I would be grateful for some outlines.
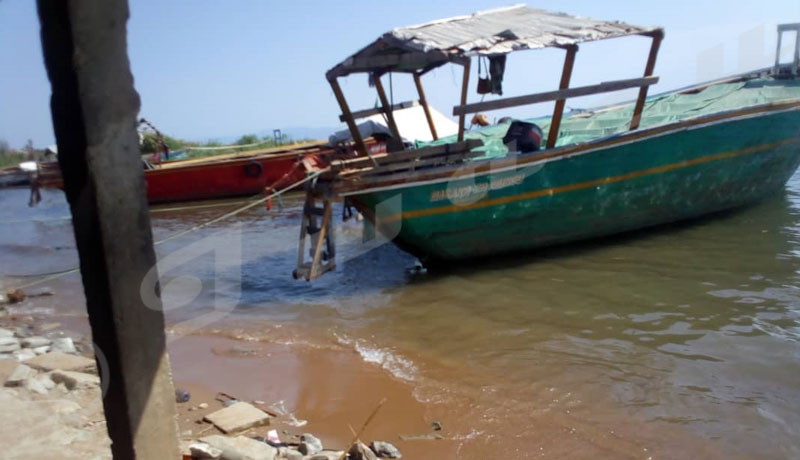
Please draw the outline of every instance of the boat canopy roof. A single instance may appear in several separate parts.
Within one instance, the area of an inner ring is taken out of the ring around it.
[[[359,72],[423,72],[451,62],[462,62],[470,57],[506,54],[515,51],[553,47],[566,48],[584,42],[634,35],[651,35],[664,33],[661,28],[637,26],[618,21],[603,21],[536,9],[521,4],[503,8],[482,11],[474,13],[391,30],[366,47],[346,59],[328,72],[328,79]]]

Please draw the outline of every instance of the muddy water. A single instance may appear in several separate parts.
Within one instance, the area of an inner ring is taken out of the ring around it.
[[[414,259],[389,245],[364,252],[357,222],[338,227],[339,267],[313,284],[292,280],[301,201],[298,197],[287,198],[270,211],[255,209],[232,220],[158,246],[168,319],[174,337],[212,335],[242,338],[269,346],[292,347],[312,356],[345,353],[407,387],[424,410],[424,420],[438,419],[445,423],[448,451],[436,455],[446,458],[528,457],[673,458],[702,457],[791,458],[800,456],[800,177],[795,177],[784,193],[760,204],[698,221],[518,257],[476,262],[433,272],[414,270]],[[62,270],[77,263],[66,206],[60,192],[46,193],[41,206],[28,210],[26,190],[0,191],[0,273],[4,287],[29,281],[24,275]],[[231,209],[223,206],[183,209],[161,206],[152,215],[155,239],[161,239]],[[46,283],[59,293],[36,307],[64,317],[83,313],[79,277],[71,275]],[[177,346],[175,359],[189,360],[185,347]],[[213,374],[196,383],[213,387]],[[178,374],[188,366],[175,362]]]

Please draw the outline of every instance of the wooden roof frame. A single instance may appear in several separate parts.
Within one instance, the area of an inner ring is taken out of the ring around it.
[[[395,137],[401,138],[393,116],[393,111],[396,107],[387,98],[380,79],[387,72],[407,73],[412,75],[433,139],[439,139],[423,89],[421,77],[429,71],[449,63],[463,66],[460,104],[453,109],[453,115],[458,116],[458,142],[464,141],[465,120],[468,113],[550,101],[556,102],[547,139],[547,149],[555,146],[567,98],[596,94],[638,87],[639,91],[630,124],[630,131],[639,127],[649,86],[657,82],[659,78],[653,76],[656,60],[665,32],[660,28],[649,28],[637,33],[619,34],[597,38],[586,38],[581,41],[593,41],[637,35],[651,38],[651,45],[642,78],[607,82],[579,88],[570,88],[569,84],[578,48],[577,44],[544,46],[563,48],[566,52],[558,91],[506,98],[467,105],[471,57],[482,53],[435,49],[423,52],[390,45],[380,38],[328,71],[326,75],[342,112],[340,119],[347,124],[357,150],[363,155],[372,158],[366,148],[355,121],[356,116],[365,113],[384,113],[390,130]],[[372,76],[381,104],[380,109],[351,112],[337,79],[354,73],[367,73]]]

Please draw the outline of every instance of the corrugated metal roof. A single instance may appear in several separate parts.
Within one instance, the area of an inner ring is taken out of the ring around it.
[[[519,50],[569,46],[578,43],[637,34],[647,34],[661,29],[654,27],[640,27],[617,21],[602,21],[531,8],[521,4],[509,7],[478,12],[473,14],[444,19],[413,26],[394,29],[337,66],[345,74],[355,71],[365,71],[364,58],[415,53],[429,54],[431,58],[427,64],[443,63],[458,57],[462,58],[479,55],[503,54]],[[416,58],[412,62],[408,59],[398,64],[385,64],[374,69],[412,70],[427,67],[425,60]],[[352,66],[355,60],[361,60],[361,65]]]

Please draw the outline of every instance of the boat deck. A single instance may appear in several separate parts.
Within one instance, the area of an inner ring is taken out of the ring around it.
[[[800,99],[800,79],[791,80],[764,77],[743,81],[715,84],[696,90],[687,90],[657,95],[647,99],[639,128],[648,128],[710,114],[768,103]],[[629,103],[595,111],[579,111],[568,114],[562,121],[556,147],[588,141],[627,132],[635,104]],[[485,144],[474,151],[484,151],[485,155],[470,159],[474,161],[490,158],[502,158],[508,154],[508,148],[503,144],[502,139],[508,128],[510,121],[465,132],[465,139],[480,139]],[[417,148],[456,142],[456,136],[448,136],[432,142],[417,142]],[[550,124],[550,116],[523,120],[535,123],[547,134]]]

